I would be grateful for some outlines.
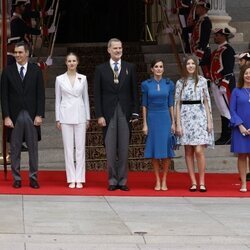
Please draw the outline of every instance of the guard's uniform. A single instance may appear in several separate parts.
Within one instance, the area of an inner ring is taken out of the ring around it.
[[[229,106],[230,96],[232,91],[235,86],[235,77],[233,72],[235,61],[235,52],[233,48],[226,42],[219,45],[217,49],[212,53],[211,58],[211,66],[210,71],[212,82],[211,88],[212,88],[214,98],[218,109],[219,109],[222,119],[222,130],[221,137],[222,141],[226,141],[227,139],[231,138],[229,126],[229,122],[230,116]]]
[[[192,6],[192,0],[176,0],[176,7],[178,10],[178,15],[180,23],[180,25],[182,29],[182,38],[185,44],[185,51],[186,53],[190,53],[190,45],[189,41],[192,31],[192,27],[188,26],[187,20]]]
[[[30,40],[29,35],[40,35],[41,33],[42,32],[38,29],[33,28],[28,26],[24,20],[23,19],[21,15],[14,12],[10,23],[11,33],[11,37],[20,37],[20,40],[27,41],[25,42],[30,43]]]
[[[199,18],[194,27],[191,38],[191,52],[197,56],[199,60],[199,64],[201,67],[205,78],[211,79],[210,78],[209,66],[210,62],[210,56],[211,54],[209,46],[209,41],[212,28],[212,24],[210,19],[207,14],[205,14]]]

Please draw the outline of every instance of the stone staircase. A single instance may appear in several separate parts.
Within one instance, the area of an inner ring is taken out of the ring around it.
[[[64,57],[68,51],[74,51],[80,55],[80,63],[79,72],[87,75],[91,108],[91,115],[92,119],[90,128],[87,132],[86,153],[87,169],[91,169],[100,170],[106,168],[106,160],[104,147],[102,145],[102,132],[94,118],[93,97],[93,78],[95,66],[107,60],[106,44],[73,44],[69,45],[58,45],[55,49],[55,54],[53,58],[53,64],[48,70],[46,84],[46,117],[42,129],[42,140],[39,144],[39,161],[40,169],[65,169],[61,132],[56,129],[55,124],[55,119],[54,104],[55,100],[54,91],[54,83],[56,75],[64,73],[66,69],[64,65]],[[140,82],[149,77],[148,73],[150,67],[150,63],[153,58],[160,58],[164,60],[165,70],[165,75],[175,81],[180,77],[173,54],[171,52],[171,48],[167,45],[157,45],[153,44],[147,45],[133,44],[129,44],[124,46],[124,54],[123,59],[132,62],[136,63],[138,74],[138,87],[140,91]],[[236,172],[236,157],[230,152],[230,146],[215,146],[214,150],[210,149],[206,149],[207,165],[208,172]],[[129,166],[130,170],[137,170],[144,171],[152,168],[149,160],[143,159],[144,143],[145,139],[141,132],[142,124],[142,119],[134,126],[129,153]],[[174,165],[176,171],[186,171],[183,147],[175,153]],[[220,117],[214,103],[212,102],[213,113],[215,132],[215,137],[218,138],[220,129]],[[27,166],[28,162],[28,158],[27,153],[22,153],[22,166]],[[236,44],[237,51],[245,50],[248,44]]]

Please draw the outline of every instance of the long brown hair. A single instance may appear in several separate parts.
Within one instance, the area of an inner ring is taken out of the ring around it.
[[[237,85],[238,88],[242,88],[244,85],[244,75],[246,71],[246,70],[250,68],[250,65],[246,64],[248,65],[243,65],[240,70],[239,79]]]
[[[182,77],[184,81],[184,86],[187,82],[187,81],[189,74],[186,67],[187,63],[189,60],[193,60],[193,61],[195,64],[196,68],[195,69],[195,73],[194,71],[193,77],[195,81],[195,91],[199,80],[198,73],[198,61],[196,57],[191,55],[187,57],[186,57],[183,64],[184,64],[183,70]]]

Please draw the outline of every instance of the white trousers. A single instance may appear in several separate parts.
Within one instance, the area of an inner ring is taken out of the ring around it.
[[[219,111],[221,116],[226,117],[228,119],[232,118],[231,117],[229,107],[229,102],[226,93],[222,93],[216,84],[212,83],[211,86],[211,88],[216,105]]]
[[[64,151],[66,170],[67,181],[68,183],[75,182],[79,182],[84,183],[85,181],[85,171],[86,173],[85,167],[86,169],[85,160],[85,152],[86,130],[86,123],[81,123],[83,124],[61,124],[63,143],[64,147]],[[75,147],[75,154],[76,166],[74,163],[74,145]]]

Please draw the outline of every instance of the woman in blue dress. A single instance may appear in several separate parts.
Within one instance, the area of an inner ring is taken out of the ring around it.
[[[174,132],[175,128],[173,107],[174,103],[174,84],[169,78],[163,78],[164,66],[162,60],[154,60],[151,64],[151,70],[153,74],[152,78],[142,82],[142,96],[143,118],[143,133],[147,136],[145,150],[144,154],[145,158],[149,158],[152,159],[152,163],[156,179],[156,184],[154,189],[158,191],[160,190],[167,191],[167,175],[169,166],[171,163],[171,158],[175,156],[171,144],[171,132]],[[162,181],[160,175],[160,165],[162,165],[163,171]]]
[[[232,133],[231,152],[238,153],[238,169],[240,176],[242,184],[240,190],[242,192],[247,192],[246,172],[247,166],[247,157],[250,157],[250,65],[244,65],[241,69],[237,88],[233,90],[230,101],[230,106],[231,120],[230,120],[232,127]]]

